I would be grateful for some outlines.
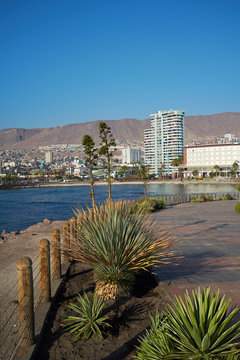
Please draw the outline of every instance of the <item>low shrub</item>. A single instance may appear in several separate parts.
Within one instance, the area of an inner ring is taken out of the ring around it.
[[[238,191],[240,191],[240,185],[238,185],[237,188]]]
[[[206,202],[207,201],[207,197],[203,194],[201,194],[200,197],[200,202]]]
[[[228,193],[223,196],[223,200],[233,200],[233,196],[229,193]]]
[[[220,196],[216,198],[217,201],[221,201],[222,199]]]
[[[235,207],[235,212],[239,214],[240,214],[240,202],[238,202]]]
[[[213,195],[209,195],[206,197],[206,201],[213,201]]]
[[[192,196],[191,198],[191,202],[200,202],[200,199],[196,196]]]
[[[108,317],[101,317],[102,311],[104,304],[102,299],[97,298],[96,294],[94,294],[93,304],[91,304],[85,292],[83,296],[77,295],[77,300],[78,304],[70,303],[71,304],[66,306],[73,311],[77,315],[73,316],[68,316],[63,320],[69,324],[64,329],[70,333],[68,334],[74,334],[74,341],[80,338],[84,340],[88,339],[92,334],[96,334],[98,337],[102,338],[102,333],[100,327],[110,326],[106,321]]]
[[[209,288],[202,291],[198,287],[192,294],[192,300],[187,291],[185,295],[185,304],[181,297],[176,297],[173,306],[168,305],[166,313],[159,316],[157,313],[155,321],[151,320],[151,329],[147,331],[145,336],[140,339],[140,343],[135,359],[140,360],[183,359],[187,360],[194,359],[203,360],[222,359],[229,360],[238,359],[239,349],[237,349],[240,343],[238,342],[240,334],[240,321],[232,325],[232,321],[239,312],[239,307],[232,310],[229,309],[230,299],[224,302],[225,298],[220,299],[219,295],[219,291],[212,293]]]
[[[166,204],[165,203],[162,199],[149,198],[146,200],[142,201],[139,205],[140,207],[144,207],[148,208],[150,212],[153,212],[157,210],[164,209],[166,208]]]
[[[130,211],[132,214],[136,212],[139,209],[144,209],[148,211],[146,212],[153,212],[161,209],[165,209],[166,208],[166,204],[163,199],[148,198],[147,200],[143,199],[142,198],[141,202],[133,204]]]

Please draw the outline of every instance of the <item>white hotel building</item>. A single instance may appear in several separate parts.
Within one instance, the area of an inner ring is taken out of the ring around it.
[[[213,166],[217,165],[221,168],[227,170],[231,168],[234,162],[240,162],[240,144],[238,143],[236,144],[222,144],[210,145],[188,146],[184,147],[184,165],[187,169],[189,171],[196,169],[203,173],[203,172],[208,173],[213,170]]]
[[[183,156],[184,134],[184,111],[178,110],[169,110],[167,111],[159,111],[155,114],[150,114],[151,122],[151,128],[144,131],[145,163],[150,165],[150,172],[158,174],[158,169],[164,165],[164,170],[167,174],[171,174],[172,170],[171,161],[176,158]]]

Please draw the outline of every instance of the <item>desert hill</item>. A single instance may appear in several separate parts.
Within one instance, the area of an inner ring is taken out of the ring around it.
[[[89,134],[98,142],[98,121],[91,122],[71,124],[63,126],[48,128],[24,129],[8,129],[0,130],[0,149],[20,149],[37,148],[41,146],[53,144],[79,144],[84,134]],[[227,112],[223,113],[209,115],[185,116],[185,136],[186,140],[199,137],[220,136],[226,133],[232,133],[240,137],[240,113]],[[115,138],[120,141],[124,141],[133,142],[137,140],[143,141],[144,128],[145,129],[150,127],[150,119],[140,120],[127,118],[119,120],[107,120],[106,122],[112,129]]]

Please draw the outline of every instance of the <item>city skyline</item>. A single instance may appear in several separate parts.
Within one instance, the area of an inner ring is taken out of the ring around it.
[[[170,2],[156,1],[97,1],[81,2],[74,0],[70,3],[60,0],[33,2],[26,0],[20,2],[3,0],[0,4],[0,42],[2,46],[2,52],[0,60],[1,77],[0,98],[0,129],[19,127],[24,128],[51,127],[104,119],[136,118],[141,119],[147,118],[150,112],[159,109],[179,108],[184,110],[186,115],[203,115],[230,111],[235,113],[240,111],[238,99],[240,70],[238,64],[240,50],[237,42],[240,32],[238,17],[240,4],[237,0],[207,1],[180,1],[174,0]]]

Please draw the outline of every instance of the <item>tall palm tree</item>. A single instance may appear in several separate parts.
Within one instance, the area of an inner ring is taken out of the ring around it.
[[[163,163],[159,165],[161,166],[158,168],[158,171],[159,175],[161,181],[162,179],[162,174],[165,168],[165,166]]]
[[[180,176],[180,177],[182,181],[183,173],[184,169],[181,167],[179,167],[178,170],[178,172]]]
[[[192,174],[194,177],[195,178],[196,178],[199,172],[197,169],[194,169],[192,172]]]
[[[235,179],[237,177],[237,173],[239,165],[237,161],[235,161],[232,166],[233,169],[235,173]]]
[[[141,165],[141,167],[138,174],[138,178],[143,181],[144,185],[145,200],[147,200],[147,184],[149,180],[149,175],[150,165]]]
[[[214,168],[216,175],[216,179],[218,176],[218,170],[221,168],[217,165],[215,165]]]

